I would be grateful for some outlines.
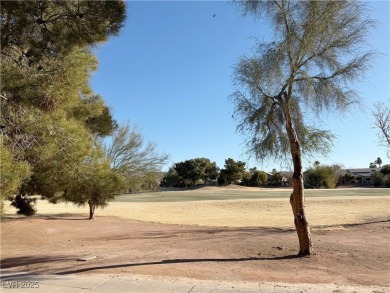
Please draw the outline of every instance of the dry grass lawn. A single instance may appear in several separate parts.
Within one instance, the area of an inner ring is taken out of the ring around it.
[[[263,199],[214,200],[190,201],[144,202],[127,202],[119,201],[111,202],[108,207],[102,210],[97,208],[96,216],[112,216],[145,222],[150,222],[168,224],[178,224],[208,226],[253,227],[293,228],[292,216],[288,198],[265,198]],[[311,197],[306,199],[306,205],[309,223],[313,227],[322,228],[326,227],[336,229],[341,225],[361,223],[377,219],[388,219],[390,215],[390,196],[363,196],[344,196]],[[57,215],[68,214],[87,215],[89,207],[77,207],[69,203],[51,204],[38,199],[37,203],[38,215]],[[15,213],[14,207],[6,207],[6,214],[11,215]],[[216,191],[207,189],[201,192],[206,197],[208,193],[215,195]],[[167,196],[174,196],[176,192],[163,192]],[[235,189],[235,194],[240,191]],[[269,191],[270,194],[275,191]]]

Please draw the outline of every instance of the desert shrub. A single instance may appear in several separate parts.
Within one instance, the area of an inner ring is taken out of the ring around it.
[[[27,216],[33,216],[36,212],[36,210],[34,206],[36,199],[34,198],[29,197],[25,194],[19,194],[14,197],[14,198],[11,203],[11,205],[18,209],[17,214],[19,214]]]

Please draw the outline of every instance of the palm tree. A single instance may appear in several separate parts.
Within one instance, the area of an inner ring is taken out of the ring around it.
[[[379,156],[375,162],[375,163],[379,165],[379,169],[381,167],[382,161],[380,157]]]

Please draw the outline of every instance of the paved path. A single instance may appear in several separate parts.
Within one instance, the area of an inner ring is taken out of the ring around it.
[[[44,275],[27,272],[16,272],[8,270],[0,270],[1,276],[1,292],[37,292],[41,293],[62,292],[73,292],[77,293],[86,292],[152,292],[165,293],[169,292],[188,293],[200,293],[202,292],[225,293],[241,292],[246,293],[253,292],[276,293],[284,292],[323,293],[350,293],[354,292],[363,293],[389,293],[390,289],[385,287],[351,286],[332,284],[298,284],[276,283],[264,283],[237,281],[223,281],[199,280],[184,278],[174,278],[154,277],[138,275]],[[29,286],[34,288],[20,288]]]

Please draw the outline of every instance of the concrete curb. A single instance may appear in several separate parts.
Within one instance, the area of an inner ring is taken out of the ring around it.
[[[1,292],[37,292],[41,293],[62,292],[74,292],[78,293],[85,292],[137,292],[142,293],[151,292],[166,293],[170,292],[187,293],[201,293],[205,292],[226,293],[240,292],[245,293],[259,292],[270,293],[278,293],[282,292],[295,293],[326,293],[330,292],[347,293],[360,292],[358,293],[390,292],[388,287],[350,285],[326,284],[298,284],[278,283],[268,282],[264,283],[237,281],[227,281],[201,280],[184,278],[157,277],[138,275],[46,275],[29,272],[16,272],[8,270],[0,270],[1,274]]]

